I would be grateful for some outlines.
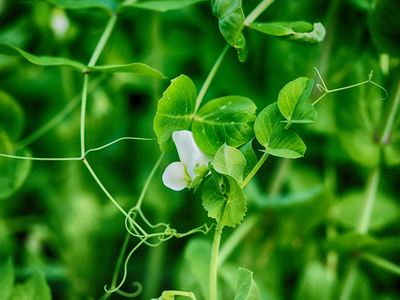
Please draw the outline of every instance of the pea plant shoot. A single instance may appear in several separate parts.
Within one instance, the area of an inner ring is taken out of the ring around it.
[[[397,299],[400,295],[396,288],[400,271],[399,251],[400,207],[398,201],[399,129],[400,77],[399,60],[400,4],[398,0],[298,2],[266,0],[162,0],[119,1],[115,0],[45,0],[28,2],[0,2],[0,109],[0,299],[7,299],[209,299],[298,299],[303,300]],[[347,18],[356,13],[360,21]]]

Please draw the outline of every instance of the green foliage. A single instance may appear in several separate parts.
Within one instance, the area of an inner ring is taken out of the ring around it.
[[[14,267],[12,263],[12,259],[9,257],[5,263],[1,265],[0,266],[0,298],[3,299],[9,299],[10,296],[13,290],[14,279],[15,277],[14,271]]]
[[[254,23],[250,24],[250,28],[266,34],[286,39],[286,40],[304,44],[315,44],[323,41],[326,33],[325,28],[321,23],[317,23],[311,24],[307,22],[303,21],[297,21],[295,22],[280,22],[258,23]]]
[[[246,160],[242,152],[232,147],[228,146],[225,144],[220,147],[214,157],[213,164],[214,168],[218,173],[231,176],[234,178],[240,183],[243,181],[243,176],[244,170],[246,166]]]
[[[243,268],[239,268],[238,275],[237,291],[234,299],[237,300],[254,300],[261,299],[260,291],[258,289],[257,285],[254,280],[253,277],[253,272]]]
[[[126,1],[119,5],[117,11],[122,12],[135,8],[139,8],[149,10],[160,12],[166,12],[172,10],[176,10],[186,8],[186,7],[200,2],[204,2],[209,0],[166,0],[162,1],[142,1],[138,2],[132,1]]]
[[[52,298],[50,289],[42,272],[38,272],[29,277],[25,282],[21,284],[17,284],[14,289],[11,300],[51,300]]]
[[[256,106],[250,99],[239,96],[227,96],[221,98],[215,99],[204,105],[198,112],[194,118],[192,129],[194,138],[200,149],[208,153],[214,154],[224,144],[235,148],[244,144],[250,140],[253,136],[253,124],[255,120],[255,116]]]

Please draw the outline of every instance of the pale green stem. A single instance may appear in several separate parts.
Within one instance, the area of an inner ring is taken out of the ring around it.
[[[251,215],[244,220],[240,227],[237,228],[224,243],[219,254],[218,262],[218,266],[222,266],[223,264],[226,260],[231,254],[238,245],[248,234],[254,227],[257,224],[258,220],[258,216],[254,215]]]
[[[248,15],[244,21],[244,25],[247,26],[249,26],[249,24],[254,22],[262,12],[266,10],[275,0],[264,0]]]
[[[366,189],[366,194],[362,209],[359,223],[357,228],[357,232],[361,234],[367,234],[369,226],[372,214],[374,204],[376,197],[377,192],[379,183],[380,171],[379,167],[376,167],[371,173],[369,177]]]
[[[88,64],[89,68],[95,65],[109,38],[113,29],[114,29],[117,19],[117,15],[113,14],[108,22],[104,31],[92,55]]]
[[[134,208],[135,209],[140,210],[145,195],[147,191],[151,181],[163,158],[165,154],[165,152],[162,152],[153,168],[148,176],[144,186],[142,190],[137,203]]]
[[[400,276],[400,266],[388,260],[382,258],[374,254],[370,253],[365,253],[360,257],[367,260],[382,268],[399,276]]]
[[[210,287],[209,285],[210,291],[209,300],[217,300],[217,284],[218,262],[218,255],[219,249],[222,233],[222,228],[218,223],[215,230],[215,233],[212,246],[211,258],[210,267],[210,282],[209,280]]]
[[[84,80],[83,85],[81,102],[80,129],[80,142],[81,156],[84,157],[85,153],[85,122],[86,110],[87,98],[87,94],[89,79],[89,74],[84,74]]]
[[[266,160],[268,158],[269,154],[265,152],[256,165],[251,171],[245,179],[242,184],[242,188],[245,188],[263,164]]]
[[[339,300],[347,300],[351,299],[351,295],[356,278],[357,272],[357,263],[356,261],[352,261],[349,268],[346,276],[345,281]]]
[[[153,138],[146,138],[128,137],[123,137],[104,145],[97,148],[93,148],[86,151],[83,157],[86,157],[87,154],[91,152],[98,151],[106,148],[110,146],[123,140],[132,140],[149,141],[153,141],[157,139]]]
[[[46,133],[51,129],[60,123],[79,103],[81,99],[81,95],[77,95],[56,115],[45,124],[37,130],[22,140],[16,145],[15,150],[16,152],[20,149],[24,148],[42,136]],[[104,78],[104,76],[101,76],[89,85],[88,92],[92,91]]]
[[[203,85],[196,99],[196,103],[194,115],[195,115],[198,110],[206,92],[210,84],[213,79],[223,60],[230,47],[230,45],[226,45],[225,47],[218,58],[214,64]]]
[[[19,156],[3,154],[0,154],[1,157],[3,157],[17,159],[23,160],[38,161],[78,161],[82,159],[80,157],[72,158],[49,158],[31,157]]]
[[[104,186],[95,173],[86,159],[82,159],[82,161],[85,165],[95,180],[99,186],[103,191],[106,195],[119,210],[128,218],[130,218],[128,214],[116,201],[111,195],[108,191]]]
[[[269,190],[268,195],[272,196],[276,196],[280,191],[286,177],[285,175],[290,164],[291,160],[286,158],[284,158],[279,161],[279,164],[272,177],[273,181]]]
[[[170,290],[172,291],[165,291],[162,293],[162,297],[164,297],[166,299],[175,299],[174,295],[175,296],[180,296],[187,297],[193,300],[196,300],[196,298],[194,294],[192,292],[176,291]]]
[[[390,140],[390,135],[399,109],[400,103],[400,77],[399,75],[395,96],[390,109],[389,115],[386,121],[383,132],[381,140],[381,144],[386,145]]]

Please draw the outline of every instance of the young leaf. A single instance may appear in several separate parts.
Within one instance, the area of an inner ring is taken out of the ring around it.
[[[157,136],[158,142],[162,151],[172,150],[174,148],[172,138],[172,133],[176,131],[189,129],[190,127],[195,109],[195,105],[197,92],[194,84],[190,78],[185,75],[180,75],[180,76],[172,80],[170,85],[164,93],[162,98],[158,101],[158,109],[154,121],[154,130]]]
[[[30,300],[51,300],[52,298],[50,289],[47,283],[44,274],[41,272],[39,272],[34,274],[27,280],[22,284],[18,284],[15,288],[11,298],[11,300],[17,300],[21,299]]]
[[[253,136],[253,124],[256,118],[255,113],[256,107],[250,99],[239,96],[227,96],[210,101],[200,109],[193,122],[192,129],[195,141],[202,151],[213,154],[225,143],[232,147],[237,147],[249,141]]]
[[[209,0],[164,0],[162,1],[144,1],[138,2],[130,1],[126,1],[119,6],[117,10],[120,13],[127,11],[133,8],[137,8],[161,12],[165,12],[173,10],[177,10],[185,8],[196,3],[208,1]]]
[[[14,274],[14,268],[13,266],[11,257],[9,257],[5,263],[4,265],[0,265],[0,299],[8,299],[12,292],[15,277]]]
[[[202,194],[203,206],[208,213],[208,216],[214,218],[222,227],[227,226],[234,227],[241,222],[247,209],[246,206],[246,198],[244,195],[243,190],[237,180],[233,177],[228,175],[224,175],[223,185],[219,185],[217,177],[213,175],[205,182],[202,188]]]
[[[226,42],[230,45],[234,47],[238,42],[241,37],[241,32],[244,26],[244,22],[245,18],[242,7],[242,0],[211,0],[212,9],[214,16],[218,19],[219,29]],[[243,43],[242,41],[239,43]]]
[[[213,165],[216,171],[221,174],[233,176],[240,184],[243,180],[243,174],[246,164],[246,160],[242,153],[238,150],[225,144],[218,149],[213,160]]]
[[[0,157],[0,199],[5,199],[9,197],[19,189],[24,182],[28,175],[30,171],[31,161],[27,160],[22,160],[3,157]],[[13,145],[10,140],[6,133],[2,130],[0,130],[0,153],[5,154],[26,156],[30,156],[30,152],[26,149],[22,150],[15,154],[13,150]]]
[[[65,9],[75,10],[76,9],[99,9],[104,11],[107,13],[112,13],[115,9],[116,5],[116,1],[110,0],[44,0],[49,3]]]
[[[24,123],[24,117],[23,112],[18,102],[17,102],[9,95],[3,91],[0,90],[0,131],[2,128],[12,141],[16,141],[21,135]]]
[[[400,57],[400,0],[381,0],[376,2],[372,15],[370,26],[371,35],[374,42],[380,51],[386,53],[390,54],[391,56]]]
[[[89,67],[86,69],[90,72],[116,73],[129,73],[151,77],[158,79],[162,79],[166,77],[160,72],[142,63],[130,63],[132,64],[120,65],[113,65],[97,66]]]
[[[65,58],[58,57],[44,56],[37,56],[29,53],[15,46],[8,44],[4,43],[0,43],[0,54],[11,56],[20,56],[24,58],[30,62],[37,65],[44,66],[64,66],[69,67],[81,72],[86,72],[86,66],[82,63]]]
[[[281,122],[283,118],[278,108],[278,103],[273,103],[268,106],[260,113],[255,122],[254,129],[256,137],[260,144],[266,147],[264,151],[272,155],[287,158],[296,158],[301,157],[305,154],[306,146],[299,136],[293,132],[284,128],[285,124]]]
[[[313,107],[311,111],[308,105],[303,105],[311,93],[313,85],[313,81],[305,77],[300,77],[290,82],[283,87],[280,92],[278,96],[278,106],[281,113],[288,121],[292,119],[297,120],[316,121],[314,120],[303,119],[303,117],[313,117],[312,113],[309,112],[315,111]],[[293,119],[294,113],[299,109],[299,110]]]
[[[246,166],[243,174],[243,178],[246,178],[247,176],[255,166],[257,163],[258,162],[257,157],[252,147],[252,140],[251,140],[245,144],[238,149],[242,152],[246,160]]]
[[[251,23],[250,28],[261,32],[266,34],[283,38],[287,40],[296,42],[304,44],[315,44],[321,42],[324,38],[326,32],[324,26],[320,23],[314,23],[313,25],[307,22],[303,21],[297,21],[295,22],[282,22],[260,23]]]
[[[259,290],[253,278],[253,272],[243,268],[239,268],[238,275],[238,279],[237,288],[234,300],[261,300],[261,295]]]

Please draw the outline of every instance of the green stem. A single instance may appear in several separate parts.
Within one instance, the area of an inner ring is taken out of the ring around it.
[[[265,152],[256,165],[251,171],[245,179],[242,184],[242,188],[245,188],[263,164],[266,160],[268,158],[269,154]]]
[[[0,154],[0,157],[3,157],[17,159],[23,160],[40,161],[78,161],[82,159],[80,157],[72,158],[44,158],[23,156],[19,156],[4,154]]]
[[[275,0],[264,0],[248,15],[244,21],[244,25],[247,26],[249,26],[249,24],[254,22],[262,12],[268,8]]]
[[[364,253],[361,257],[388,271],[400,276],[400,266],[388,260],[382,258],[374,254],[370,253]]]
[[[203,85],[197,97],[196,102],[195,112],[194,115],[196,114],[198,110],[206,92],[210,84],[213,79],[223,60],[226,54],[230,48],[230,45],[226,45],[225,47],[218,58],[214,64]]]
[[[345,281],[339,300],[347,300],[351,299],[352,290],[355,283],[357,272],[357,263],[356,261],[352,261],[350,266],[346,275]]]
[[[210,267],[210,295],[209,300],[217,300],[217,282],[218,260],[218,255],[219,249],[222,233],[222,227],[218,223],[215,230],[215,233],[212,246],[211,258]]]
[[[289,168],[291,161],[290,159],[284,158],[279,161],[278,167],[275,170],[272,177],[273,181],[270,187],[268,194],[270,196],[277,196],[281,189],[284,182],[287,177],[285,176],[288,168]]]
[[[86,151],[85,150],[85,124],[87,97],[87,93],[89,81],[89,74],[85,73],[87,74],[84,74],[84,78],[83,85],[81,102],[80,123],[80,141],[81,157],[84,157]]]
[[[162,297],[163,297],[166,299],[175,299],[174,295],[175,296],[180,296],[187,297],[193,300],[197,300],[196,299],[195,295],[191,292],[177,291],[172,290],[170,291],[165,291],[162,293]]]
[[[86,159],[82,159],[82,161],[85,165],[99,186],[103,191],[106,195],[121,212],[128,218],[130,218],[126,211],[121,207],[111,195],[101,182],[95,173]]]
[[[385,124],[382,136],[380,143],[384,145],[388,144],[390,140],[390,135],[399,109],[400,103],[400,74],[397,85],[396,92],[394,99],[392,103],[388,117]]]
[[[104,47],[108,40],[115,26],[117,19],[117,15],[113,14],[108,22],[104,31],[92,55],[88,64],[89,67],[94,66],[96,63],[100,55],[104,48]]]
[[[372,214],[374,204],[378,188],[380,173],[379,167],[376,167],[371,173],[369,177],[366,189],[366,196],[364,201],[360,219],[357,229],[357,232],[361,234],[367,234]]]

